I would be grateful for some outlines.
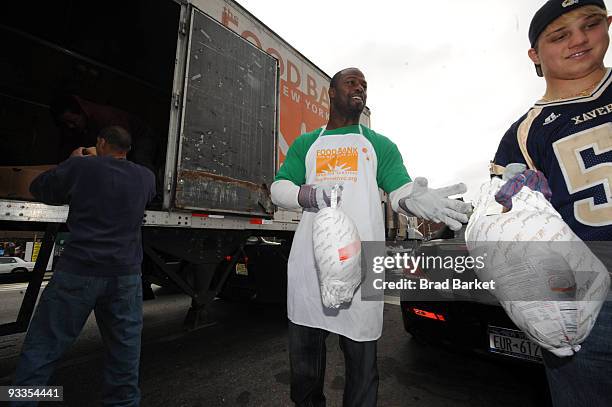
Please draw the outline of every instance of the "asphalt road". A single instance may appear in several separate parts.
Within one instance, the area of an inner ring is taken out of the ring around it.
[[[182,321],[190,300],[185,296],[159,291],[157,299],[145,303],[145,311],[141,371],[142,406],[188,407],[241,406],[290,406],[286,313],[282,304],[270,305],[247,303],[232,303],[217,299],[210,308],[210,318],[216,324],[186,333],[182,328]],[[546,386],[542,367],[502,363],[447,349],[417,343],[403,329],[399,305],[386,304],[384,333],[379,343],[379,368],[380,374],[379,407],[410,406],[443,407],[456,406],[486,407],[521,406],[546,406]],[[90,319],[81,337],[65,357],[52,381],[53,385],[63,385],[65,401],[41,405],[82,407],[100,405],[102,360],[101,343],[94,321]],[[341,406],[344,370],[342,355],[337,345],[337,336],[328,337],[328,353],[326,387],[328,406]],[[0,338],[0,385],[8,385],[15,366],[23,334]],[[14,317],[23,293],[18,287],[0,287],[0,323]]]

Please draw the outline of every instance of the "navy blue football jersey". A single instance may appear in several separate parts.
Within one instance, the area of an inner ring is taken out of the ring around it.
[[[499,146],[493,162],[492,173],[500,173],[508,163],[526,163],[528,167],[537,169],[543,172],[547,178],[552,192],[551,202],[564,220],[581,239],[588,241],[608,241],[612,239],[612,69],[608,69],[603,79],[589,96],[580,97],[552,102],[539,101],[506,132]]]

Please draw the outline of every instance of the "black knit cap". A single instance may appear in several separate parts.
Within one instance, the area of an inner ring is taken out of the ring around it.
[[[539,37],[546,27],[560,16],[578,8],[589,5],[596,5],[605,10],[607,9],[603,0],[549,0],[537,11],[532,20],[529,29],[529,38],[532,49],[534,47]]]

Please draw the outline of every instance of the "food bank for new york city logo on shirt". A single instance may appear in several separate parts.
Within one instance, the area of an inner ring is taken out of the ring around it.
[[[318,149],[316,157],[316,178],[318,182],[333,181],[357,181],[359,155],[358,148],[354,147],[337,147],[339,148]]]

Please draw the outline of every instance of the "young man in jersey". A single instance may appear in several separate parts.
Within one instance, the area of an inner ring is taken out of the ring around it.
[[[429,189],[425,178],[418,178],[412,183],[396,145],[385,137],[358,123],[366,103],[367,84],[362,72],[354,67],[339,72],[332,78],[329,91],[330,105],[330,117],[326,127],[302,135],[292,144],[271,188],[273,203],[288,209],[304,209],[303,215],[295,235],[288,264],[288,295],[289,345],[291,376],[291,397],[297,406],[325,406],[323,390],[326,355],[325,340],[330,332],[338,334],[346,365],[346,381],[342,405],[367,407],[376,405],[378,382],[376,359],[376,341],[381,336],[383,316],[383,302],[363,301],[358,288],[351,303],[336,310],[326,309],[322,303],[313,252],[312,227],[315,212],[329,204],[331,185],[342,183],[341,209],[355,221],[361,241],[384,241],[385,235],[379,188],[388,193],[394,210],[408,212],[420,217],[444,222],[457,231],[472,206],[446,197],[465,192],[465,186],[461,184],[435,190]]]
[[[501,175],[505,166],[511,163],[524,163],[543,172],[548,179],[552,193],[551,203],[575,233],[585,241],[606,241],[606,248],[600,254],[609,255],[611,250],[608,242],[612,240],[612,95],[612,71],[604,66],[603,60],[609,44],[609,28],[612,18],[607,16],[604,0],[549,0],[534,16],[529,29],[530,50],[528,54],[536,66],[537,73],[546,80],[546,94],[522,117],[512,125],[501,141],[492,166],[492,174]],[[601,310],[595,325],[579,352],[570,357],[560,358],[544,351],[544,358],[554,406],[612,406],[612,303],[608,300]],[[603,261],[609,268],[610,261],[604,257]]]

